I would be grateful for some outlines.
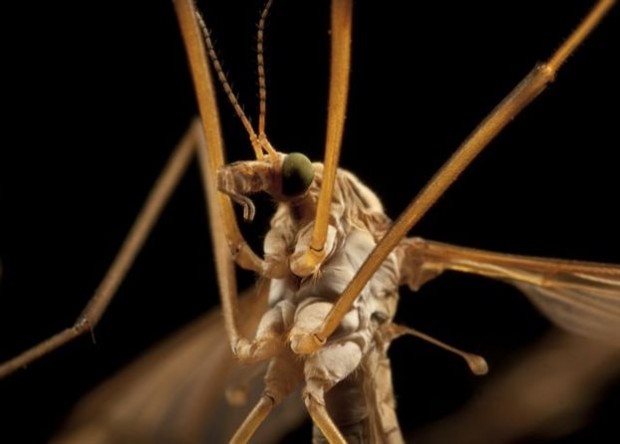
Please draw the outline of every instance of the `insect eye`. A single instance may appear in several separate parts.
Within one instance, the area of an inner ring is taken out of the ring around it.
[[[290,153],[285,158],[282,165],[282,193],[286,196],[291,197],[301,195],[308,189],[314,178],[314,169],[309,159],[304,154],[298,153]]]

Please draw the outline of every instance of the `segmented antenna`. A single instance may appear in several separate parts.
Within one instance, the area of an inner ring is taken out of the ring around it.
[[[266,20],[273,1],[274,0],[268,0],[261,14],[258,25],[257,38],[257,57],[258,73],[259,95],[259,119],[258,128],[259,138],[266,138],[265,134],[266,108],[266,81],[264,61],[264,32]]]
[[[205,44],[207,48],[208,54],[218,79],[222,85],[226,94],[236,113],[248,133],[253,148],[258,159],[263,159],[266,152],[273,160],[276,156],[276,151],[267,140],[264,133],[258,138],[249,120],[245,114],[234,93],[229,83],[215,51],[213,43],[211,39],[210,32],[200,12],[196,11],[196,18],[203,34]]]

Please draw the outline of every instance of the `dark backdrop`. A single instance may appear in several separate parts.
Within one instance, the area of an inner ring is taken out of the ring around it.
[[[32,4],[7,16],[12,35],[5,42],[3,118],[5,141],[0,152],[0,255],[3,273],[0,283],[0,359],[5,359],[72,323],[105,271],[160,168],[197,109],[171,2]],[[548,56],[579,20],[591,2],[473,2],[417,2],[405,10],[402,2],[356,2],[352,86],[341,165],[358,174],[381,198],[393,218],[488,111],[524,76],[536,61]],[[618,129],[618,68],[612,64],[618,53],[620,16],[616,10],[564,69],[551,89],[512,124],[489,148],[419,224],[414,233],[433,239],[507,252],[620,263],[617,207],[619,182],[614,153],[620,145]],[[75,401],[144,350],[217,303],[207,226],[196,167],[190,170],[113,304],[95,332],[96,346],[87,336],[0,383],[1,433],[18,433],[16,442],[44,442],[59,425]],[[274,6],[267,30],[268,133],[273,144],[282,151],[302,150],[318,161],[322,156],[327,88],[328,2],[278,2]],[[479,278],[449,275],[415,294],[404,292],[398,319],[455,345],[485,355],[495,370],[507,366],[518,352],[542,335],[549,325],[515,290]],[[411,430],[441,418],[472,398],[485,380],[471,376],[459,359],[414,340],[402,340],[392,349],[402,425]],[[228,74],[247,112],[256,120],[255,27],[262,2],[213,1],[203,7]],[[616,384],[584,430],[558,443],[603,442],[601,433],[612,432],[620,397]],[[249,158],[251,147],[229,104],[220,101],[229,159]],[[261,206],[262,223],[247,233],[259,242],[270,207]]]

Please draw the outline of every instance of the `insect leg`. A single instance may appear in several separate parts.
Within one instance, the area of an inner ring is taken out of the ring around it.
[[[303,394],[304,402],[316,426],[330,443],[342,443],[346,442],[331,416],[326,407],[325,395],[337,384],[344,380],[359,367],[372,342],[372,333],[365,325],[358,310],[351,310],[347,315],[346,321],[338,333],[338,339],[331,340],[318,350],[306,358],[304,368],[304,374],[306,385]],[[328,301],[317,299],[296,310],[295,325],[290,334],[294,335],[301,331],[311,331],[318,326],[334,304]],[[349,405],[341,411],[334,411],[338,423],[355,424],[361,419],[355,414],[364,410],[356,405]],[[350,399],[350,404],[357,404],[358,399]]]
[[[377,245],[343,293],[319,330],[307,336],[299,348],[299,352],[312,353],[334,332],[360,292],[378,268],[413,226],[418,222],[477,156],[506,125],[512,120],[552,82],[557,71],[567,58],[576,48],[596,27],[600,21],[614,4],[614,0],[600,0],[577,28],[547,62],[538,64],[481,123],[431,179],[397,219],[391,229]]]
[[[291,269],[299,276],[306,276],[314,273],[323,261],[328,253],[324,248],[327,236],[327,230],[334,183],[337,169],[343,132],[349,84],[351,33],[352,27],[352,0],[332,0],[331,37],[330,86],[329,95],[327,129],[323,181],[320,192],[311,243],[306,253],[291,264]]]
[[[187,167],[196,147],[196,136],[199,132],[199,125],[196,120],[191,126],[173,153],[150,193],[112,264],[83,311],[73,326],[66,329],[29,349],[12,359],[0,365],[0,378],[5,376],[52,351],[70,341],[93,329],[99,321],[131,266],[158,218],[163,208]]]
[[[192,0],[175,0],[174,3],[187,52],[194,81],[203,130],[209,149],[201,159],[201,168],[206,177],[205,182],[214,181],[216,172],[224,165],[224,154],[219,116],[211,74],[208,63],[207,54],[202,34],[197,22],[198,13]],[[228,245],[237,264],[243,268],[253,271],[261,275],[266,267],[265,263],[248,245],[240,231],[230,198],[224,194],[220,193],[212,199],[212,204],[219,207],[220,218],[224,221],[222,225]],[[215,183],[210,187],[215,190]]]
[[[190,64],[200,110],[203,133],[199,155],[200,164],[207,200],[216,264],[217,275],[226,328],[232,348],[236,349],[243,336],[240,334],[237,291],[233,263],[233,259],[242,267],[264,275],[268,266],[251,249],[240,232],[230,199],[226,194],[216,192],[216,173],[224,164],[224,155],[220,123],[211,74],[209,68],[204,41],[197,20],[198,15],[192,0],[175,0],[174,3]]]
[[[325,400],[325,394],[338,383],[343,380],[358,368],[363,357],[363,353],[359,343],[353,340],[344,340],[326,344],[306,360],[304,371],[306,380],[306,385],[303,395],[306,407],[316,426],[330,443],[347,443],[327,411]],[[348,406],[348,410],[355,411],[357,406]]]
[[[236,432],[230,443],[245,443],[249,441],[257,429],[276,405],[277,405],[297,387],[302,382],[303,376],[303,361],[299,360],[290,350],[274,358],[270,363],[264,379],[265,383],[265,389],[261,397],[253,409]]]
[[[278,327],[283,321],[283,317],[286,311],[274,306],[265,317],[257,337],[253,342],[249,340],[241,333],[242,321],[239,316],[238,297],[233,259],[229,248],[230,240],[226,235],[227,219],[222,217],[221,194],[216,191],[213,166],[209,160],[211,147],[207,148],[207,144],[201,134],[200,141],[200,147],[198,151],[201,170],[207,202],[215,260],[217,277],[225,324],[232,350],[241,361],[252,362],[268,359],[279,352],[284,347],[284,342],[277,339],[283,337],[283,327]],[[260,267],[263,274],[268,274],[266,270],[272,267],[266,262]]]

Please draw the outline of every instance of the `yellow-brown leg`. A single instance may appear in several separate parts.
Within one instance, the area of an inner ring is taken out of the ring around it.
[[[383,262],[410,230],[434,204],[469,165],[474,159],[507,124],[511,121],[552,82],[558,69],[592,31],[614,4],[614,0],[600,0],[576,29],[546,63],[538,64],[478,126],[412,201],[395,222],[391,229],[377,245],[343,293],[319,330],[309,335],[299,343],[299,352],[310,354],[318,349],[339,325],[343,317],[350,309],[356,297]]]
[[[218,193],[215,179],[217,172],[224,164],[223,146],[216,101],[204,41],[197,20],[197,13],[192,0],[175,0],[175,6],[190,63],[200,111],[202,118],[202,134],[197,136],[200,143],[199,160],[207,201],[221,302],[227,331],[233,350],[237,352],[238,344],[243,345],[245,350],[252,344],[241,336],[239,327],[237,291],[233,259],[242,267],[254,271],[262,276],[267,268],[265,262],[254,253],[241,234],[231,202],[228,196],[222,193]]]
[[[303,361],[299,360],[292,352],[286,351],[271,361],[265,377],[265,391],[253,409],[236,432],[230,442],[236,444],[247,443],[266,418],[273,408],[277,405],[297,387],[301,382],[303,378]]]
[[[186,169],[195,151],[197,134],[199,129],[198,121],[194,121],[181,140],[155,184],[122,245],[113,262],[88,303],[73,326],[69,327],[46,340],[25,351],[14,358],[0,365],[0,378],[5,376],[52,351],[87,332],[91,331],[99,321],[133,263],[168,200]]]
[[[216,189],[215,180],[215,174],[224,164],[224,152],[218,111],[212,78],[203,37],[197,21],[198,16],[193,0],[175,0],[174,3],[189,60],[199,107],[204,137],[209,148],[201,159],[201,167],[208,183],[207,188]],[[209,200],[210,213],[213,206],[218,206],[219,218],[224,222],[220,225],[224,232],[228,247],[231,251],[236,262],[242,267],[262,275],[266,267],[264,262],[248,245],[240,231],[230,198],[222,193],[217,193]]]
[[[310,395],[306,395],[304,400],[309,413],[314,423],[320,430],[324,437],[328,440],[330,444],[346,444],[346,441],[330,417],[327,411],[323,400],[318,400]]]
[[[323,261],[328,253],[324,247],[326,240],[333,188],[337,171],[345,118],[349,85],[352,22],[352,0],[333,0],[331,16],[331,43],[330,82],[327,129],[324,164],[323,180],[318,201],[312,238],[307,252],[292,263],[291,267],[299,276],[306,276],[314,273]]]
[[[268,396],[263,394],[258,402],[231,439],[230,444],[243,444],[248,442],[254,434],[259,426],[262,424],[275,405],[275,401]]]

